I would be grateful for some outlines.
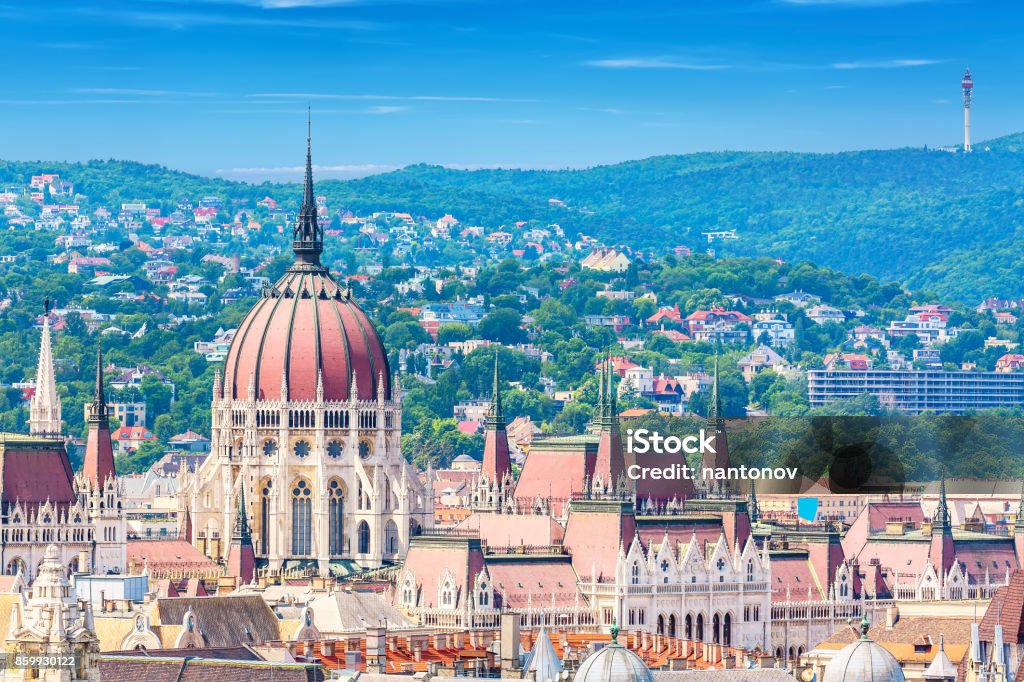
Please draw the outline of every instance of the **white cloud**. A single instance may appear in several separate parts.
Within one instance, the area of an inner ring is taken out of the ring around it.
[[[832,64],[832,68],[840,70],[881,69],[911,68],[932,65],[940,63],[938,60],[926,59],[892,59],[890,60],[872,60],[845,62],[840,62]]]
[[[110,95],[121,95],[147,97],[152,96],[159,97],[176,96],[199,97],[208,97],[217,96],[217,93],[205,92],[181,91],[150,89],[120,88],[80,88],[72,89],[71,92],[79,94]]]
[[[726,65],[682,61],[666,57],[635,57],[633,58],[615,58],[592,60],[583,63],[588,66],[610,69],[669,69],[699,71],[709,71],[730,68]]]

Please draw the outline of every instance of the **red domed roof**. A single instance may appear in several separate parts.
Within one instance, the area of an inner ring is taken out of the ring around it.
[[[255,384],[255,397],[261,400],[277,400],[281,398],[282,377],[287,377],[287,399],[292,400],[316,400],[318,376],[322,373],[324,401],[349,400],[351,374],[355,371],[358,399],[376,400],[377,383],[382,372],[384,377],[386,398],[390,398],[390,373],[385,349],[370,319],[332,277],[322,268],[304,268],[297,265],[288,271],[254,306],[240,325],[227,357],[225,368],[225,394],[236,399],[246,399],[251,376]]]
[[[344,401],[351,397],[351,377],[355,372],[358,400],[376,400],[378,382],[383,377],[386,400],[391,398],[391,380],[386,350],[372,323],[366,314],[320,263],[319,256],[322,251],[322,231],[317,220],[312,181],[311,158],[307,149],[305,195],[292,239],[297,261],[261,298],[250,311],[239,327],[228,354],[224,370],[224,394],[235,399],[246,399],[252,381],[257,400],[278,400],[282,398],[282,380],[287,380],[286,399],[293,401],[316,401],[318,378],[322,376],[324,401]]]

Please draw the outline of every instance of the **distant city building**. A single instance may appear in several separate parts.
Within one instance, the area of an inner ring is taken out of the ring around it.
[[[882,406],[912,415],[927,411],[961,415],[971,410],[1011,407],[1024,407],[1024,373],[943,371],[879,370],[837,370],[812,370],[808,372],[808,397],[811,408],[821,407],[837,400],[852,398],[868,393],[877,396]]]

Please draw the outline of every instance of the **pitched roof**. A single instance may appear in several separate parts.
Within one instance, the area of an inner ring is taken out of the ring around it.
[[[311,664],[244,660],[240,661],[209,658],[199,658],[163,656],[159,657],[105,654],[100,656],[100,673],[103,679],[118,680],[134,680],[138,682],[208,682],[213,679],[222,682],[320,682],[325,679],[323,669]],[[196,650],[183,649],[182,653]]]
[[[229,647],[262,644],[281,639],[280,622],[260,595],[244,595],[162,598],[157,600],[156,609],[160,624],[175,625],[183,623],[186,612],[191,610],[195,618],[196,628],[200,633],[207,647]]]

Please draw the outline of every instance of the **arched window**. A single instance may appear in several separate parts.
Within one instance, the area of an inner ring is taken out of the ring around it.
[[[385,527],[384,552],[388,555],[395,555],[398,551],[398,529],[396,524],[393,520],[389,520]]]
[[[685,639],[689,640],[693,640],[693,619],[691,614],[687,614],[684,621],[684,633]]]
[[[748,560],[747,567],[747,581],[752,582],[754,578],[754,565],[753,560]]]
[[[713,617],[712,622],[712,643],[717,644],[721,643],[721,620],[720,616],[717,612]]]
[[[669,637],[676,637],[676,617],[674,614],[670,614],[668,621],[668,631],[667,633]]]
[[[731,646],[731,631],[732,619],[730,613],[726,613],[723,620],[723,624],[722,643],[726,646]]]
[[[696,641],[702,642],[705,641],[704,634],[704,619],[703,614],[698,614],[696,621]]]
[[[328,495],[329,499],[329,550],[331,555],[338,555],[343,553],[343,547],[344,497],[343,490],[337,480],[332,480],[329,485]]]
[[[490,593],[487,585],[485,582],[481,582],[479,588],[477,602],[479,607],[489,607],[490,603]]]
[[[261,492],[260,509],[260,551],[263,553],[269,553],[270,549],[270,528],[271,524],[270,517],[271,500],[270,499],[272,484],[272,480],[267,480]]]
[[[415,590],[411,577],[406,579],[403,589],[402,596],[402,603],[407,607],[415,606],[414,598]]]
[[[656,630],[657,634],[661,635],[665,635],[665,619],[663,614],[659,614],[657,620]]]
[[[311,489],[305,481],[300,480],[293,489],[292,506],[292,554],[298,556],[311,554]]]
[[[367,554],[370,550],[370,529],[368,523],[364,520],[359,522],[358,529],[358,554]]]
[[[639,566],[638,562],[633,562],[631,569],[631,581],[633,585],[639,584]]]

